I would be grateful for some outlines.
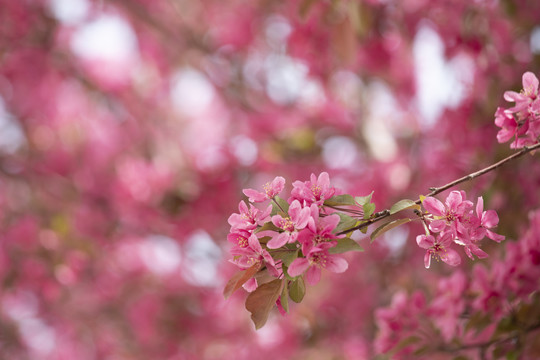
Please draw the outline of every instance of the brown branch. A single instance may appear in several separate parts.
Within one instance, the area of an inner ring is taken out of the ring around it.
[[[459,184],[476,178],[494,170],[509,162],[535,150],[540,149],[540,143],[530,146],[526,146],[515,153],[501,160],[500,161],[485,168],[457,179],[440,187],[430,187],[431,192],[426,195],[426,197],[436,195],[446,190]],[[359,225],[341,232],[337,235],[345,234],[356,230],[360,230],[391,215],[389,208],[376,213],[369,219],[365,222]],[[419,199],[414,203],[420,205],[422,201]]]

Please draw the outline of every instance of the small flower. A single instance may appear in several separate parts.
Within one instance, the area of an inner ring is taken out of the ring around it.
[[[272,199],[282,191],[284,187],[285,181],[286,180],[282,177],[277,176],[271,183],[266,183],[263,187],[264,192],[260,192],[256,190],[252,189],[244,189],[243,192],[248,197],[250,202],[262,202],[267,200]]]
[[[294,200],[291,204],[288,211],[289,217],[283,217],[280,215],[274,215],[272,218],[272,223],[284,231],[280,233],[269,241],[267,244],[268,248],[273,249],[279,248],[288,243],[291,243],[296,241],[298,235],[298,231],[306,227],[310,218],[310,207],[305,207],[303,208],[298,200]]]
[[[314,285],[319,282],[321,275],[321,270],[323,268],[335,273],[341,273],[347,270],[348,264],[346,260],[339,256],[328,253],[328,249],[336,245],[335,240],[330,242],[322,243],[316,246],[310,242],[303,244],[302,251],[305,257],[295,259],[290,265],[288,269],[288,274],[293,277],[298,276],[306,272],[306,280],[310,285]]]
[[[499,219],[497,213],[493,210],[483,211],[483,198],[479,196],[477,204],[476,212],[479,224],[477,228],[472,231],[471,237],[475,240],[480,240],[486,236],[491,239],[497,242],[500,242],[506,238],[503,235],[497,234],[490,230],[498,225]]]
[[[326,199],[331,198],[335,193],[335,188],[331,187],[328,173],[322,172],[318,178],[313,174],[311,176],[310,181],[303,182],[299,181],[295,181],[293,184],[293,189],[291,192],[291,196],[290,201],[295,199],[306,202],[309,207],[312,204],[322,205]]]
[[[519,112],[527,109],[532,102],[537,99],[538,95],[539,79],[531,72],[525,72],[522,77],[523,90],[519,93],[512,91],[506,91],[504,94],[504,99],[509,102],[514,102],[517,104],[508,110],[512,112]]]
[[[473,206],[473,203],[465,199],[465,193],[458,191],[452,191],[448,196],[444,204],[434,197],[426,197],[423,202],[424,208],[431,214],[435,216],[434,220],[432,220],[429,226],[430,230],[437,233],[443,231],[448,226],[449,226],[455,238],[459,237],[466,232],[466,229],[462,222],[466,211]]]
[[[239,247],[233,248],[230,251],[233,256],[232,262],[242,269],[247,269],[258,263],[267,267],[271,275],[276,276],[280,276],[274,260],[267,250],[263,249],[256,234],[252,234],[248,239],[248,246],[244,248]]]
[[[310,208],[311,214],[306,228],[299,233],[298,240],[302,244],[307,241],[312,241],[316,244],[334,240],[345,236],[346,235],[338,236],[332,233],[339,223],[341,218],[336,214],[329,215],[321,217],[319,213],[319,207],[313,203]]]
[[[272,208],[269,206],[263,211],[262,211],[255,207],[251,203],[249,208],[243,200],[239,204],[239,209],[240,213],[234,213],[229,217],[228,222],[231,226],[231,232],[238,230],[245,230],[249,231],[254,230],[258,226],[264,224],[268,219]]]
[[[458,253],[449,247],[453,242],[453,235],[449,232],[443,232],[436,238],[432,235],[419,235],[416,239],[418,246],[427,250],[424,259],[425,268],[429,268],[431,263],[431,257],[433,256],[440,259],[451,266],[455,266],[460,265],[461,259]]]

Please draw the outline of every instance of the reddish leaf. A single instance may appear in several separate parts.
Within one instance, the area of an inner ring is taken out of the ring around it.
[[[276,279],[272,281],[261,285],[254,291],[248,295],[245,305],[246,309],[252,314],[251,317],[256,329],[260,329],[267,321],[269,313],[272,309],[281,293],[283,284],[283,279]]]
[[[251,267],[243,271],[241,271],[232,276],[225,287],[223,294],[226,299],[233,293],[237,290],[246,282],[250,279],[257,273],[261,266],[261,263],[256,263]]]

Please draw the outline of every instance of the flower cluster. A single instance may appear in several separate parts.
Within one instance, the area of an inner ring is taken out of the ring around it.
[[[346,260],[332,252],[341,239],[345,239],[345,235],[336,235],[335,231],[341,218],[323,203],[334,196],[336,189],[330,185],[329,175],[323,171],[318,177],[312,175],[310,181],[303,182],[299,181],[294,182],[290,197],[286,201],[278,196],[284,190],[285,180],[280,176],[263,186],[263,193],[253,189],[245,189],[244,193],[250,200],[249,206],[242,200],[239,205],[239,213],[232,214],[228,219],[231,229],[227,239],[233,244],[231,251],[233,257],[232,262],[242,269],[247,269],[255,265],[261,269],[266,268],[271,276],[278,278],[295,278],[304,274],[309,284],[315,284],[319,281],[322,268],[337,273],[344,272],[348,266]],[[244,286],[249,292],[257,288],[257,281],[253,277]],[[271,204],[260,210],[251,203],[260,203],[271,200]]]
[[[515,149],[534,144],[539,142],[540,134],[540,103],[538,90],[539,84],[538,78],[532,72],[527,72],[522,75],[523,90],[519,93],[512,91],[506,91],[504,94],[504,99],[509,102],[514,102],[515,106],[507,109],[500,107],[496,110],[495,117],[495,123],[500,129],[497,135],[498,142],[503,143],[508,141],[514,139],[510,146]]]
[[[493,210],[483,211],[483,198],[479,197],[476,206],[476,211],[473,211],[474,204],[467,199],[464,191],[452,191],[448,196],[444,204],[434,197],[425,197],[422,202],[427,214],[423,219],[426,226],[426,234],[417,236],[416,241],[420,247],[427,250],[424,259],[425,267],[429,269],[432,256],[443,261],[448,264],[454,266],[460,264],[461,259],[458,253],[452,248],[452,244],[458,244],[464,247],[465,253],[472,259],[475,254],[479,259],[489,256],[479,247],[479,243],[485,236],[497,242],[504,240],[504,236],[495,233],[491,230],[498,225],[498,214]]]

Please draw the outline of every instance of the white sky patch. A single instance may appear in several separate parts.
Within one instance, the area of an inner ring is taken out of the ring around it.
[[[324,141],[322,154],[325,164],[330,168],[347,168],[353,165],[357,158],[357,148],[355,143],[350,138],[343,136],[333,136]]]
[[[4,101],[2,97],[0,97],[0,150],[9,153],[13,153],[17,151],[21,146],[25,144],[26,140],[23,132],[19,124],[12,115],[7,112]]]
[[[211,104],[215,96],[215,91],[213,86],[207,78],[200,72],[191,68],[187,68],[179,71],[175,74],[172,80],[171,96],[174,106],[182,113],[193,116],[197,116],[205,112],[206,110]]]
[[[147,268],[153,273],[157,275],[168,275],[176,272],[182,261],[180,248],[174,240],[168,237],[160,235],[152,235],[147,237],[140,243],[139,250],[139,256]]]
[[[413,51],[414,57],[417,88],[417,101],[424,125],[433,125],[446,107],[455,107],[461,102],[464,96],[465,86],[464,81],[469,80],[473,80],[469,77],[473,70],[472,61],[468,60],[466,56],[459,57],[452,61],[447,62],[444,57],[444,45],[439,35],[430,27],[425,25],[420,27],[416,35],[413,46]]]
[[[74,24],[81,22],[85,18],[88,13],[89,8],[89,4],[87,0],[50,0],[50,4],[51,10],[55,18],[61,22],[69,25]]]
[[[540,54],[540,26],[536,26],[531,33],[530,40],[530,44],[531,52],[535,54]]]
[[[80,27],[76,32],[71,41],[71,47],[75,54],[83,58],[90,60],[96,59],[114,62],[119,62],[130,61],[138,56],[137,38],[133,30],[127,22],[120,17],[112,15],[102,15],[94,20]]]
[[[385,245],[389,248],[390,252],[393,256],[397,256],[401,254],[409,236],[409,228],[402,226],[390,230],[385,233],[383,241]]]
[[[256,161],[258,154],[258,148],[256,142],[250,138],[242,135],[238,135],[231,139],[230,145],[233,153],[236,158],[241,165],[246,166],[252,165]]]
[[[208,233],[202,230],[198,230],[191,235],[185,247],[186,257],[186,261],[183,263],[182,274],[186,281],[197,286],[215,286],[221,283],[221,279],[217,271],[217,267],[222,259],[221,249],[217,246]]]

